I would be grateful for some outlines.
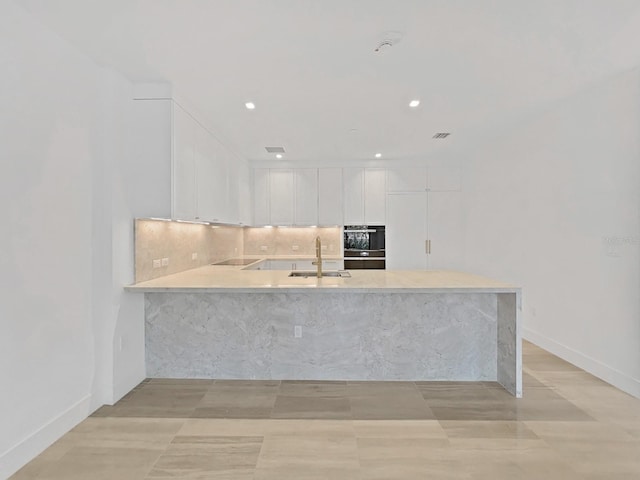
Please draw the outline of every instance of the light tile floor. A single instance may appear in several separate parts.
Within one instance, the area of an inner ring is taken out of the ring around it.
[[[150,379],[142,383],[115,405],[101,408],[13,476],[12,480],[108,480],[219,479],[239,480],[374,479],[431,479],[640,480],[640,401],[529,343],[524,342],[524,399],[515,399],[495,383],[403,382],[336,382],[193,380]]]

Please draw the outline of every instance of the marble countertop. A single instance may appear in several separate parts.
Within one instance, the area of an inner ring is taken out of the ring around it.
[[[286,270],[248,270],[243,267],[208,265],[201,267],[162,277],[125,287],[126,291],[143,293],[148,292],[173,292],[177,293],[216,292],[260,293],[284,291],[291,292],[307,292],[311,290],[333,292],[385,293],[402,292],[446,292],[507,293],[520,292],[520,288],[488,278],[468,273],[449,271],[433,271],[350,270],[351,278],[318,277],[288,277],[290,272]]]

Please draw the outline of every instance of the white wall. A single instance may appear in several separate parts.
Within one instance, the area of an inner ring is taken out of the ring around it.
[[[469,165],[465,172],[465,210],[468,216],[466,258],[469,270],[508,281],[523,286],[525,336],[534,342],[636,396],[640,396],[640,214],[640,73],[634,70],[601,83],[527,119],[496,137],[469,155]]]
[[[163,211],[148,212],[143,201],[164,182],[167,173],[156,167],[151,175],[131,175],[153,159],[135,156],[131,84],[120,76],[100,68],[33,19],[12,1],[4,2],[0,19],[0,63],[3,67],[0,86],[0,204],[3,227],[0,236],[0,368],[0,479],[8,476],[102,404],[115,401],[144,377],[143,308],[142,297],[124,293],[121,286],[133,280],[133,216],[159,214]],[[168,197],[155,205],[169,205]]]

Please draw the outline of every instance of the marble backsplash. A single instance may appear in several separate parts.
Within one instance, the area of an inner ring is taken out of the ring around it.
[[[315,238],[320,235],[323,247],[323,255],[330,256],[342,256],[343,250],[342,227],[275,227],[271,228],[265,227],[250,227],[244,229],[244,255],[294,256],[299,255],[305,256],[315,255]]]
[[[241,255],[243,251],[243,228],[231,226],[214,226],[189,223],[143,219],[135,219],[135,275],[136,283],[156,278],[194,268]],[[154,269],[154,260],[168,259],[168,264]]]
[[[320,236],[323,246],[323,256],[343,256],[342,227],[296,227],[286,228],[280,227],[268,228],[229,226],[215,226],[191,223],[148,219],[135,219],[135,279],[136,283],[183,271],[243,255],[284,256],[308,256],[315,255],[315,237]],[[160,262],[160,267],[154,267],[154,260]],[[168,259],[167,265],[162,265],[162,259]]]

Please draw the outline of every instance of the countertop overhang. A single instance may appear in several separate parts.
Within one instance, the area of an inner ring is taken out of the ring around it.
[[[279,292],[300,292],[389,293],[425,292],[430,293],[520,293],[521,288],[478,275],[462,272],[435,270],[406,270],[349,270],[351,278],[322,277],[296,278],[288,276],[291,271],[283,270],[246,270],[241,267],[208,265],[201,267],[162,277],[125,287],[128,292],[149,293],[171,292],[176,293],[256,293]]]

